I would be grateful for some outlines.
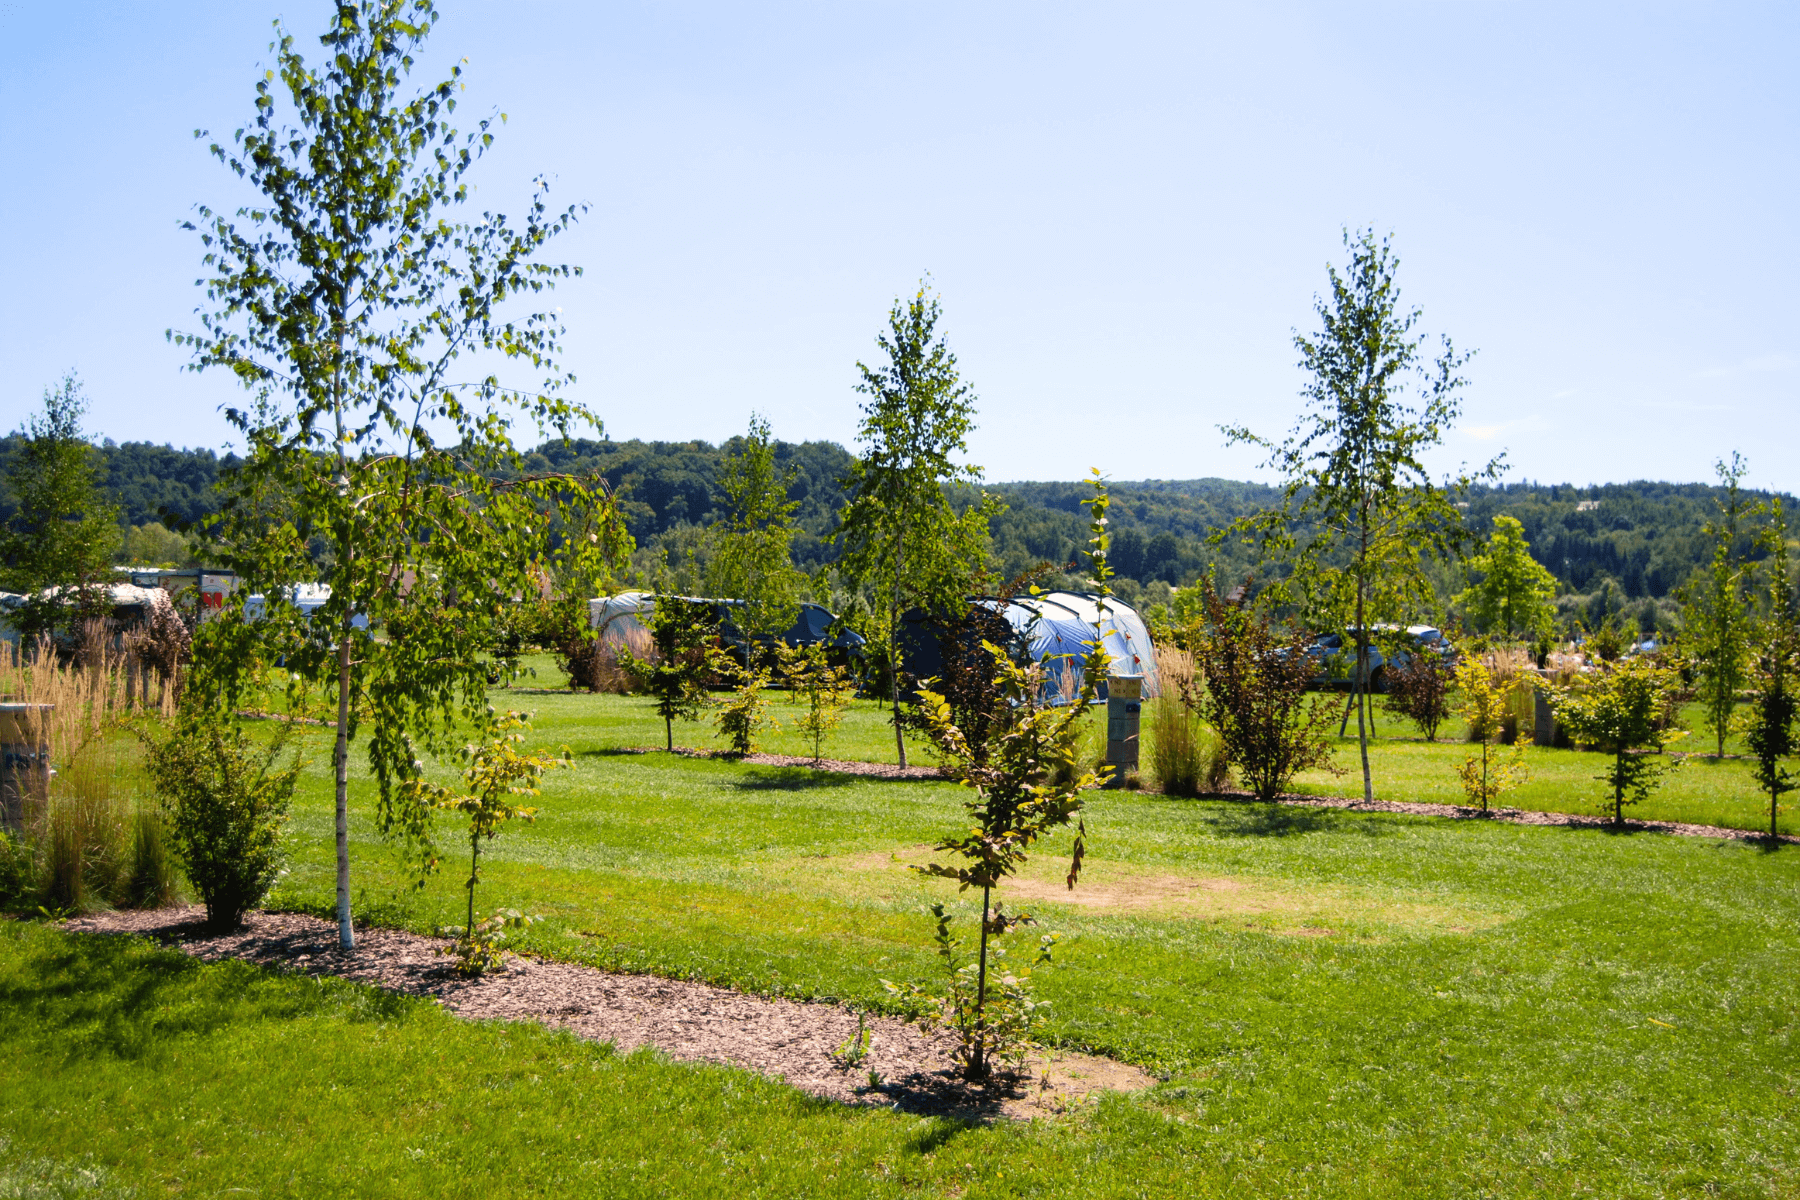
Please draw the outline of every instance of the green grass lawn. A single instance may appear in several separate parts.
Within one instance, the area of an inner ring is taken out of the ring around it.
[[[1145,1064],[1166,1082],[1053,1123],[969,1128],[883,1112],[838,1111],[741,1072],[624,1057],[534,1028],[462,1025],[429,1006],[226,964],[204,967],[141,948],[13,924],[0,932],[0,1135],[15,1178],[162,1194],[523,1195],[1622,1196],[1800,1196],[1800,849],[1730,841],[1499,824],[1107,792],[1090,800],[1088,869],[1074,894],[1060,888],[1067,838],[1048,846],[1009,892],[1064,937],[1039,993],[1052,1001],[1051,1040]],[[516,692],[495,702],[538,710],[537,742],[572,748],[577,765],[549,778],[536,825],[511,828],[496,844],[479,903],[543,914],[527,945],[553,957],[884,1008],[881,979],[932,979],[927,904],[947,899],[970,925],[967,900],[904,869],[961,822],[958,789],[616,750],[661,740],[641,700]],[[353,801],[354,876],[365,913],[419,931],[460,918],[462,865],[456,858],[416,890],[402,854],[373,836],[368,781],[356,779]],[[323,913],[331,905],[330,796],[321,737],[294,818],[291,865],[273,902]],[[870,705],[827,754],[877,758],[888,731]],[[1462,747],[1382,743],[1383,763],[1414,761],[1422,782]]]

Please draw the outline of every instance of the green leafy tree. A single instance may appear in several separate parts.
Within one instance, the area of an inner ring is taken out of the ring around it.
[[[1696,582],[1684,590],[1684,650],[1694,670],[1697,691],[1707,727],[1715,735],[1715,757],[1722,758],[1725,739],[1732,730],[1738,694],[1748,684],[1752,617],[1745,593],[1751,566],[1735,551],[1742,520],[1757,509],[1739,488],[1747,466],[1736,452],[1729,461],[1715,464],[1724,492],[1718,502],[1718,518],[1705,524],[1704,532],[1714,543],[1712,559],[1703,582]]]
[[[797,473],[778,469],[769,423],[765,419],[754,415],[739,449],[727,455],[718,470],[717,482],[726,499],[724,517],[714,529],[716,544],[709,568],[716,594],[745,601],[733,618],[747,634],[778,634],[789,628],[795,619],[807,577],[792,564],[793,515],[800,502],[788,499],[788,490]]]
[[[1753,772],[1759,786],[1769,799],[1769,837],[1777,838],[1782,796],[1800,787],[1800,777],[1786,763],[1800,751],[1800,625],[1791,579],[1784,511],[1779,497],[1770,501],[1770,517],[1761,537],[1769,551],[1769,613],[1761,629],[1752,664],[1752,697],[1745,739],[1756,760]]]
[[[801,647],[777,646],[779,669],[790,691],[790,701],[803,709],[793,726],[814,743],[815,764],[822,760],[822,741],[840,725],[844,713],[855,695],[856,685],[848,669],[830,662],[829,648],[821,641]]]
[[[1503,637],[1534,639],[1547,637],[1554,628],[1555,577],[1532,557],[1521,522],[1511,515],[1499,514],[1484,552],[1470,559],[1467,566],[1481,578],[1456,597],[1478,630]]]
[[[25,594],[24,602],[8,616],[28,645],[47,633],[72,635],[82,621],[106,615],[111,561],[120,542],[117,508],[103,501],[97,482],[98,451],[82,436],[80,423],[86,407],[79,381],[69,373],[56,388],[43,392],[43,412],[26,423],[23,442],[10,455],[5,478],[13,513],[0,537],[0,559],[5,588]]]
[[[949,500],[947,484],[981,482],[981,469],[958,461],[974,422],[976,396],[959,374],[956,357],[936,329],[941,314],[939,302],[923,284],[911,301],[892,305],[887,330],[876,339],[888,362],[876,368],[857,363],[862,380],[856,389],[867,397],[857,438],[865,450],[845,481],[848,497],[836,536],[844,550],[839,568],[848,579],[884,598],[881,635],[870,640],[889,646],[896,746],[900,766],[907,764],[899,702],[904,666],[897,631],[902,612],[915,603],[929,610],[959,609],[986,562],[988,523],[1003,507],[986,492],[959,513]]]
[[[1461,370],[1470,355],[1457,353],[1447,336],[1437,357],[1427,358],[1425,336],[1414,332],[1421,313],[1402,309],[1395,277],[1398,265],[1387,240],[1366,231],[1343,236],[1351,260],[1344,275],[1329,265],[1330,296],[1314,301],[1322,326],[1316,334],[1294,336],[1300,367],[1312,377],[1303,391],[1307,409],[1282,442],[1262,438],[1244,427],[1224,427],[1228,442],[1261,446],[1284,481],[1280,504],[1234,523],[1232,530],[1255,539],[1263,556],[1290,559],[1293,575],[1264,593],[1271,601],[1295,601],[1313,625],[1367,631],[1373,622],[1397,622],[1435,603],[1426,563],[1459,555],[1468,537],[1453,499],[1476,478],[1467,474],[1435,485],[1420,457],[1442,441],[1460,413]],[[1374,798],[1368,751],[1369,637],[1356,636],[1356,708],[1365,802]],[[1476,474],[1490,479],[1499,473],[1498,458]],[[1407,402],[1408,386],[1417,387],[1417,404]]]
[[[281,835],[302,766],[298,752],[286,768],[277,767],[296,726],[279,721],[267,742],[254,741],[217,705],[200,701],[201,691],[191,688],[175,723],[166,735],[148,734],[147,775],[160,800],[171,848],[207,911],[207,924],[216,929],[237,928],[244,914],[261,901],[281,873]]]
[[[1623,824],[1622,805],[1642,801],[1673,765],[1659,757],[1667,744],[1684,734],[1669,727],[1663,719],[1679,683],[1674,672],[1641,655],[1603,669],[1596,679],[1550,690],[1557,721],[1566,728],[1572,741],[1613,756],[1605,774],[1595,777],[1607,785],[1614,824]]]
[[[1501,740],[1504,722],[1509,710],[1510,681],[1496,678],[1479,655],[1466,655],[1458,664],[1455,675],[1459,690],[1458,714],[1469,724],[1470,730],[1481,746],[1480,757],[1472,756],[1459,766],[1458,774],[1467,797],[1485,812],[1500,794],[1527,781],[1529,775],[1524,760],[1524,749],[1529,739],[1522,736],[1515,742],[1511,755],[1500,758],[1492,748]]]
[[[666,749],[673,751],[672,728],[674,719],[697,720],[708,703],[710,682],[733,666],[727,652],[720,646],[717,623],[710,605],[684,598],[664,595],[658,596],[648,622],[652,645],[652,654],[639,659],[623,643],[615,648],[622,665],[639,689],[653,697],[657,714],[665,721]]]
[[[502,957],[494,936],[517,918],[517,913],[501,914],[501,921],[484,927],[475,920],[475,892],[480,880],[479,859],[483,843],[493,841],[511,820],[534,821],[538,809],[516,803],[519,798],[539,796],[539,783],[547,771],[573,765],[567,746],[556,756],[521,752],[530,714],[513,711],[488,724],[487,737],[462,749],[464,790],[460,792],[414,777],[401,784],[411,801],[423,807],[460,813],[468,818],[471,867],[465,886],[467,893],[467,923],[459,932],[457,952],[459,968],[464,975],[478,975],[501,964]]]
[[[1038,839],[1076,819],[1083,806],[1082,792],[1101,785],[1102,777],[1081,764],[1080,736],[1110,662],[1097,624],[1084,661],[1081,687],[1071,703],[1058,707],[1047,704],[1044,667],[1040,661],[1015,662],[1001,645],[987,644],[999,690],[1007,700],[1002,719],[984,721],[981,727],[986,744],[978,749],[958,725],[948,700],[928,687],[920,688],[920,709],[931,738],[944,757],[948,774],[973,793],[965,802],[970,827],[937,843],[936,850],[957,855],[961,864],[932,863],[915,869],[924,874],[954,880],[960,890],[981,888],[982,920],[972,989],[967,988],[942,909],[938,909],[938,944],[952,977],[952,992],[945,1004],[960,1043],[959,1055],[971,1080],[987,1078],[994,1057],[1004,1057],[1031,1028],[1033,1007],[1017,976],[1003,979],[1001,1020],[988,1019],[989,940],[1031,920],[1027,914],[1008,915],[992,899],[993,890],[1022,866]],[[1091,510],[1089,557],[1104,612],[1109,580],[1106,488],[1096,472]],[[1065,883],[1071,890],[1077,882],[1085,850],[1085,823],[1079,824]]]
[[[1280,631],[1242,600],[1233,603],[1219,597],[1210,573],[1199,583],[1205,602],[1203,627],[1190,636],[1198,674],[1205,684],[1201,711],[1220,739],[1225,755],[1243,783],[1259,800],[1273,800],[1297,772],[1313,767],[1333,768],[1328,732],[1332,711],[1316,697],[1308,702],[1307,691],[1318,666],[1310,654],[1311,640],[1298,631]]]
[[[430,0],[340,0],[324,36],[322,63],[309,66],[281,26],[274,70],[257,84],[254,120],[210,152],[261,197],[233,214],[197,209],[208,274],[199,332],[169,336],[192,349],[194,370],[226,369],[250,391],[253,402],[226,413],[247,444],[218,528],[249,591],[268,597],[267,619],[204,640],[199,649],[242,665],[281,654],[297,683],[334,687],[338,915],[341,945],[352,948],[347,824],[349,747],[366,721],[369,759],[378,788],[377,827],[431,859],[431,810],[397,784],[418,776],[423,751],[449,749],[459,718],[485,727],[487,658],[502,636],[502,610],[548,570],[556,578],[591,578],[604,557],[630,548],[604,489],[584,478],[530,475],[508,432],[518,416],[563,435],[593,415],[558,395],[570,378],[556,368],[563,326],[552,312],[513,314],[508,301],[541,293],[576,270],[533,260],[576,214],[549,215],[541,185],[521,226],[494,212],[462,221],[468,172],[492,142],[491,119],[464,135],[450,126],[462,70],[408,98],[400,90],[438,16]],[[308,620],[289,601],[293,585],[326,582],[331,599]],[[493,368],[507,362],[544,373],[539,384],[522,390],[504,385]]]
[[[770,719],[768,714],[769,702],[764,693],[771,679],[767,671],[754,667],[737,669],[738,685],[731,696],[719,702],[715,720],[719,735],[729,740],[732,754],[741,758],[757,750],[757,732],[766,726],[779,730],[779,726]]]

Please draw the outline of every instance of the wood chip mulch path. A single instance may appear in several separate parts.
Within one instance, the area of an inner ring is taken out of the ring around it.
[[[1548,812],[1502,807],[1484,812],[1477,808],[1450,804],[1377,800],[1370,803],[1351,797],[1326,797],[1283,792],[1275,801],[1280,804],[1463,819],[1482,819],[1522,825],[1594,828],[1632,832],[1657,832],[1690,837],[1704,837],[1763,842],[1771,840],[1766,832],[1680,822],[1627,819],[1617,826],[1606,816]],[[908,767],[904,771],[892,764],[825,759],[816,763],[812,758],[758,753],[735,760],[752,765],[799,767],[833,773],[919,780],[943,780],[948,777],[940,768],[925,766]],[[690,757],[734,758],[717,750],[677,748],[674,753]],[[1229,791],[1207,795],[1202,798],[1247,801],[1254,799],[1249,793]],[[659,747],[637,747],[622,752],[635,754],[664,752]],[[1785,834],[1775,840],[1800,845],[1800,836]]]
[[[676,1059],[727,1063],[785,1080],[803,1091],[841,1103],[979,1121],[1052,1115],[1066,1111],[1103,1089],[1134,1090],[1155,1083],[1145,1071],[1106,1059],[1058,1052],[1048,1060],[1035,1060],[1027,1076],[975,1088],[956,1077],[948,1055],[949,1039],[893,1017],[868,1016],[873,1039],[866,1061],[850,1069],[835,1054],[858,1030],[858,1016],[842,1006],[764,998],[696,982],[608,972],[594,967],[514,956],[505,968],[475,981],[458,977],[439,950],[448,940],[375,927],[359,929],[355,952],[340,952],[335,924],[305,914],[252,912],[238,931],[219,935],[203,928],[204,909],[188,906],[156,910],[109,912],[67,920],[69,931],[146,936],[206,961],[234,958],[311,976],[332,975],[435,1001],[465,1019],[536,1020],[595,1041],[612,1043],[621,1054],[648,1045]],[[870,1086],[869,1071],[877,1071],[880,1083]]]

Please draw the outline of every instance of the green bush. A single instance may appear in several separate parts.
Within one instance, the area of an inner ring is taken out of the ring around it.
[[[261,901],[281,871],[280,835],[302,765],[298,752],[286,769],[276,769],[294,727],[281,722],[267,746],[260,747],[237,725],[216,712],[195,708],[183,713],[170,733],[151,742],[147,771],[162,802],[171,848],[207,911],[208,923],[216,928],[236,928],[245,912]]]

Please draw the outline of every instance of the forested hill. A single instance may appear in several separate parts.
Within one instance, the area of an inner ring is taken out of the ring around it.
[[[1716,513],[1716,486],[1643,482],[1583,487],[1526,482],[1473,491],[1466,514],[1474,531],[1485,536],[1496,513],[1507,512],[1521,520],[1535,555],[1572,593],[1592,593],[1611,585],[1631,599],[1665,599],[1711,555],[1701,527]],[[1186,584],[1212,563],[1229,579],[1249,573],[1255,566],[1240,547],[1213,548],[1204,541],[1210,532],[1274,502],[1277,490],[1262,485],[1221,479],[1122,481],[1112,483],[1113,562],[1122,576],[1139,584]],[[716,519],[718,465],[736,443],[577,440],[548,443],[528,456],[533,469],[600,473],[619,491],[632,533],[651,552]],[[211,485],[236,458],[149,443],[98,446],[104,489],[128,525],[191,523],[216,507]],[[1085,542],[1087,485],[1076,482],[1014,482],[989,485],[1010,507],[992,527],[997,564],[1008,574],[1042,561],[1060,564],[1076,559]],[[795,474],[789,496],[799,502],[794,557],[807,570],[833,560],[836,551],[828,539],[844,497],[839,482],[851,467],[851,454],[833,442],[777,443],[777,461]],[[0,437],[0,478],[20,438]],[[11,517],[12,499],[0,488],[0,521]],[[1747,527],[1737,549],[1759,558]]]

